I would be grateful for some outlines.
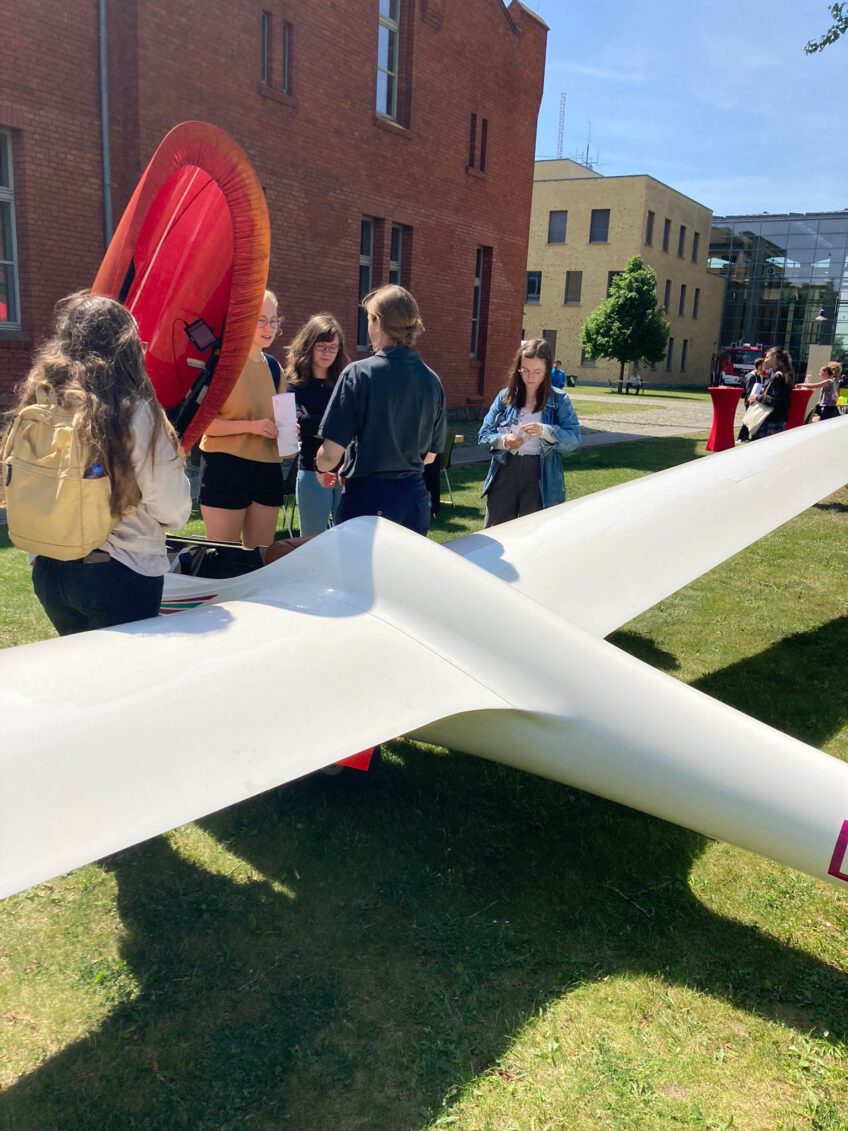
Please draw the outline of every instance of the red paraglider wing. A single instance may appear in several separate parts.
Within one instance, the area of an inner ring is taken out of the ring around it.
[[[226,133],[207,123],[186,122],[170,131],[156,150],[127,207],[94,281],[93,291],[121,300],[136,318],[144,345],[146,364],[158,398],[181,433],[184,447],[188,450],[221,409],[244,366],[254,334],[267,280],[270,250],[270,226],[263,190],[245,153]]]

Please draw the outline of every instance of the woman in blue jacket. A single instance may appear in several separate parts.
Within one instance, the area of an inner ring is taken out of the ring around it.
[[[580,425],[568,395],[551,387],[552,356],[549,344],[541,338],[523,342],[514,359],[506,388],[499,392],[481,426],[477,442],[492,452],[492,462],[482,491],[487,501],[484,527],[488,527],[564,502],[566,494],[560,453],[571,452],[580,443]]]

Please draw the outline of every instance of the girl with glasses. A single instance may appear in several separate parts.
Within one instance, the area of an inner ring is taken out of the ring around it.
[[[279,388],[280,363],[266,352],[279,333],[278,303],[274,293],[266,291],[246,365],[219,414],[210,424],[200,442],[201,456],[199,501],[208,537],[212,540],[241,542],[248,548],[267,546],[273,541],[280,507],[285,495],[283,473],[277,443],[272,398]]]
[[[522,344],[514,358],[506,387],[498,393],[481,426],[478,443],[489,448],[492,458],[482,492],[486,499],[485,527],[514,519],[565,501],[565,482],[560,455],[576,448],[580,441],[580,426],[568,395],[551,387],[552,356],[549,344],[544,339],[533,339]]]
[[[294,394],[296,399],[300,444],[296,485],[296,497],[301,535],[310,536],[319,534],[327,528],[330,516],[335,517],[341,493],[337,471],[317,472],[314,458],[320,443],[317,433],[336,381],[348,361],[341,324],[329,312],[313,315],[299,330],[286,350],[286,391]]]

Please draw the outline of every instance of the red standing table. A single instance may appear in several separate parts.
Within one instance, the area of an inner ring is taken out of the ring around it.
[[[802,384],[793,387],[790,396],[790,405],[786,428],[791,429],[804,424],[810,397],[816,390]]]
[[[735,435],[734,424],[736,409],[744,391],[740,387],[717,386],[707,388],[713,403],[713,418],[712,429],[706,445],[706,450],[712,452],[725,450],[735,446]]]

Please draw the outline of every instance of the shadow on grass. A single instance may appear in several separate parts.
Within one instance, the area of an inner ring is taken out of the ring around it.
[[[64,1050],[0,1097],[0,1128],[110,1128],[422,1128],[456,1093],[505,1054],[515,1034],[547,1002],[603,977],[646,973],[720,998],[752,1013],[843,1040],[848,1034],[848,996],[843,971],[707,909],[690,891],[688,873],[707,843],[703,837],[614,804],[496,765],[398,742],[388,763],[366,790],[316,776],[231,808],[200,824],[221,846],[254,866],[264,879],[244,884],[197,867],[159,838],[106,861],[118,880],[118,910],[125,935],[121,955],[140,986],[136,999],[119,1005],[92,1036]],[[758,670],[728,670],[729,686],[747,682]]]

